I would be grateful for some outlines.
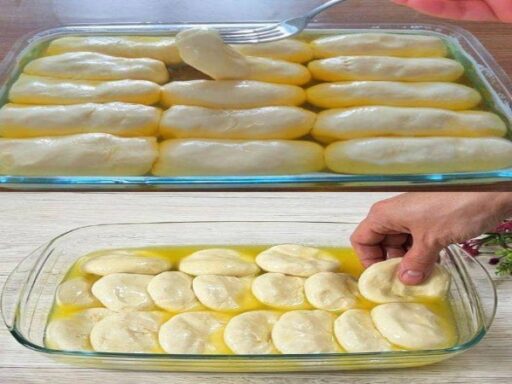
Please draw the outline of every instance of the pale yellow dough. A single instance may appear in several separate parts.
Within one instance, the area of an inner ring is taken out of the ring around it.
[[[200,302],[209,309],[221,312],[226,311],[239,311],[251,309],[257,304],[251,293],[251,284],[253,279],[250,277],[240,277],[216,275],[201,275],[194,278],[192,285],[194,293]]]
[[[257,299],[262,303],[273,308],[284,309],[304,309],[310,307],[307,302],[304,291],[304,286],[305,278],[294,276],[290,276],[280,273],[264,273],[253,280],[252,287],[252,292]]]
[[[325,159],[328,168],[335,172],[353,174],[412,174],[446,172],[464,172],[496,170],[512,166],[512,141],[500,138],[453,138],[434,137],[430,138],[377,138],[359,139],[337,142],[329,145],[325,151]]]
[[[306,141],[276,140],[261,141],[223,140],[196,140],[177,139],[164,141],[160,146],[160,155],[153,168],[153,174],[160,176],[224,175],[264,175],[295,174],[321,171],[324,167],[323,148],[318,144]]]
[[[178,104],[187,105],[193,105],[214,108],[253,108],[267,106],[276,106],[287,105],[294,106],[303,104],[306,98],[304,90],[298,86],[290,85],[268,83],[259,81],[245,80],[192,80],[188,81],[175,81],[165,85],[162,88],[162,100],[165,105],[169,106]]]
[[[260,271],[258,267],[250,257],[242,253],[235,250],[224,248],[207,248],[195,252],[181,260],[179,266],[179,270],[183,272],[194,276],[205,275],[219,275],[240,277],[254,275]]]
[[[436,265],[428,279],[422,283],[417,285],[406,285],[402,283],[397,275],[397,271],[402,258],[393,258],[373,264],[364,271],[359,278],[358,286],[361,293],[366,299],[376,303],[405,302],[412,302],[424,299],[431,300],[441,300],[446,296],[450,282],[450,276],[446,270],[441,265]]]
[[[27,104],[34,104],[49,105],[58,104],[67,105],[67,104],[121,102],[150,105],[158,103],[160,99],[160,86],[156,83],[144,80],[115,80],[111,81],[77,80],[58,79],[47,77],[22,74],[9,90],[9,100],[14,103]]]
[[[91,103],[71,105],[39,105],[7,104],[0,109],[0,136],[15,138],[68,135],[84,133],[107,133],[122,137],[153,136],[157,134],[161,113],[159,108],[137,104],[112,102],[104,104]]]
[[[265,57],[280,60],[284,60],[292,62],[303,63],[309,61],[313,58],[313,51],[310,45],[306,42],[293,39],[284,39],[273,42],[253,44],[238,44],[231,47],[245,55],[252,56]]]
[[[129,273],[154,275],[171,269],[173,263],[168,260],[158,257],[152,257],[151,254],[143,250],[110,250],[95,253],[94,256],[85,261],[81,266],[82,271],[93,274],[103,276],[115,273]]]
[[[51,42],[47,49],[46,54],[53,55],[69,52],[81,51],[96,52],[116,56],[131,58],[150,58],[160,60],[167,64],[173,64],[180,63],[181,59],[176,46],[174,37],[154,36],[70,36],[56,39]]]
[[[297,85],[303,85],[311,80],[311,72],[303,65],[282,60],[277,60],[269,58],[259,57],[251,57],[246,57],[250,71],[249,75],[246,79],[273,83],[277,83]]]
[[[147,290],[156,305],[161,308],[170,312],[179,312],[193,309],[199,306],[199,302],[194,293],[192,287],[192,277],[182,272],[176,271],[166,271],[154,276],[147,286]]]
[[[152,138],[121,138],[106,134],[98,133],[57,137],[48,137],[25,139],[0,139],[0,175],[39,176],[137,176],[146,174],[150,169],[158,154],[156,140]]]
[[[294,139],[307,135],[312,128],[316,117],[315,113],[298,107],[288,106],[278,106],[247,109],[215,109],[193,106],[175,105],[163,113],[160,123],[160,134],[165,138],[174,138],[233,139]]]
[[[416,108],[373,106],[332,109],[320,112],[315,123],[312,134],[318,141],[329,142],[358,138],[392,136],[446,136],[479,137],[494,136],[501,137],[505,135],[507,131],[505,123],[497,114],[481,111],[452,111],[443,109],[427,108]]]
[[[470,109],[478,105],[481,101],[481,96],[476,90],[464,85],[445,82],[420,82],[414,83],[386,81],[351,81],[346,82],[324,83],[307,88],[307,99],[313,105],[324,108],[333,108],[368,105],[379,105],[405,107],[424,107],[441,108],[453,110],[459,110]]]
[[[356,307],[359,303],[359,299],[360,295],[358,289],[357,281],[349,274],[329,272],[319,272],[307,278],[304,285],[305,294],[309,303],[316,308],[331,311],[344,311]]]
[[[432,36],[405,34],[377,33],[356,33],[354,34],[338,35],[319,38],[314,40],[310,43],[313,49],[315,57],[320,58],[343,56],[357,56],[361,55],[382,56],[413,57],[440,57],[448,55],[448,50],[445,44],[440,38]]]
[[[83,277],[77,277],[63,282],[58,286],[55,299],[58,305],[68,305],[76,307],[97,307],[101,306],[100,302],[95,298],[91,291],[92,283]]]
[[[460,78],[464,72],[464,67],[458,62],[454,60],[445,58],[401,58],[381,56],[342,56],[312,61],[308,65],[309,70],[315,79],[326,81],[371,80],[403,81],[407,82],[454,81]]]
[[[30,62],[24,67],[23,72],[30,75],[45,76],[64,79],[83,80],[122,80],[126,79],[139,80],[146,80],[161,84],[166,83],[169,79],[169,73],[164,63],[158,60],[147,58],[126,58],[118,57],[92,52],[70,52],[52,56],[41,57]]]

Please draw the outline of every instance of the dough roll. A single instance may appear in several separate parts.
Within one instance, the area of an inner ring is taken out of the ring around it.
[[[424,173],[486,171],[512,167],[512,142],[502,138],[447,138],[436,137],[432,138],[383,138],[357,139],[330,144],[325,151],[325,156],[327,167],[334,172],[353,174],[417,174]]]
[[[232,47],[239,52],[245,55],[250,56],[265,57],[280,60],[284,60],[292,62],[301,63],[309,61],[313,58],[313,51],[310,45],[306,42],[294,39],[284,39],[272,42],[253,44],[241,44],[233,45]]]
[[[193,106],[176,105],[164,112],[160,125],[160,135],[166,138],[197,138],[220,139],[294,139],[308,134],[312,128],[316,117],[315,113],[298,107],[288,106],[265,107],[249,109],[215,109]],[[1,121],[1,109],[0,111],[0,123]]]
[[[107,134],[96,133],[59,137],[47,137],[31,139],[0,139],[0,174],[22,176],[137,176],[146,174],[150,169],[158,153],[155,138],[121,138]]]
[[[96,52],[114,56],[133,58],[150,58],[162,61],[167,64],[173,64],[180,63],[181,59],[176,46],[174,37],[154,36],[70,36],[56,39],[49,43],[46,53],[48,55],[54,55],[69,52],[85,51],[90,52]]]
[[[160,156],[153,169],[153,174],[161,176],[185,176],[202,175],[206,176],[219,175],[261,175],[296,174],[321,171],[324,167],[323,148],[316,143],[304,141],[288,141],[284,140],[262,141],[214,140],[182,140],[178,139],[165,141],[160,144]]]
[[[146,80],[155,82],[161,84],[166,83],[169,79],[169,73],[165,65],[162,61],[146,58],[125,58],[112,56],[91,52],[70,52],[52,56],[41,57],[30,62],[24,67],[24,73],[31,75],[44,76],[56,78],[78,80],[123,80],[127,79],[136,80]]]
[[[295,105],[299,105],[305,102],[305,91],[298,86],[266,83],[258,81],[242,80],[192,80],[190,81],[175,81],[165,85],[162,88],[162,100],[165,105],[169,106],[177,104],[186,105],[193,105],[214,108],[251,108],[267,106]]]
[[[248,79],[250,80],[263,81],[272,83],[276,83],[296,85],[303,85],[311,80],[311,75],[309,70],[303,65],[286,61],[260,57],[247,57],[246,59],[249,65],[250,74]]]
[[[319,38],[311,42],[315,57],[320,58],[343,56],[385,56],[408,57],[442,57],[448,55],[448,50],[444,42],[440,38],[432,36],[383,33],[357,33]]]
[[[15,138],[46,136],[57,136],[84,133],[108,133],[124,137],[147,136],[153,136],[157,134],[161,112],[159,108],[137,104],[121,103],[110,103],[104,104],[86,103],[88,104],[64,105],[40,105],[36,106],[20,104],[8,104],[0,109],[0,136]]]
[[[414,82],[445,81],[449,82],[454,81],[461,77],[464,72],[464,68],[461,64],[454,60],[445,58],[403,58],[379,56],[342,56],[312,61],[308,66],[314,78],[319,80],[328,81],[365,80],[380,80]]]
[[[326,110],[319,113],[314,127],[312,131],[313,136],[320,141],[327,142],[357,138],[385,136],[448,136],[477,137],[492,136],[503,137],[506,133],[507,129],[505,124],[497,114],[481,111],[454,111],[430,108],[412,108],[377,106],[352,107],[351,108]]]
[[[411,107],[424,107],[441,108],[453,110],[460,110],[473,108],[481,102],[481,96],[477,91],[469,87],[458,84],[438,82],[411,83],[383,81],[355,81],[353,82],[346,82],[326,83],[313,86],[307,89],[307,99],[313,105],[324,108],[333,108],[366,105],[377,105]]]
[[[14,103],[29,104],[40,104],[44,105],[53,104],[77,104],[89,102],[95,102],[100,103],[117,101],[122,102],[144,104],[149,105],[158,103],[160,96],[160,86],[152,82],[141,80],[91,81],[93,80],[66,80],[22,74],[10,89],[9,96],[9,100]]]

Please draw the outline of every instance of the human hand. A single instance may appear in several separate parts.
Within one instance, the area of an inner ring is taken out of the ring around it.
[[[462,242],[477,236],[493,228],[503,220],[512,215],[512,192],[458,192],[434,193],[405,193],[389,199],[378,202],[372,206],[367,216],[359,225],[351,236],[352,246],[365,267],[390,257],[404,257],[398,271],[398,276],[403,283],[411,285],[419,284],[429,276],[438,258],[439,252],[449,244]]]
[[[396,3],[407,6],[419,12],[438,17],[450,19],[476,21],[491,21],[512,22],[512,0],[391,0]]]

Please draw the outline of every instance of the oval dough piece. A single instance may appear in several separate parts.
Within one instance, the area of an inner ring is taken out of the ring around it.
[[[167,106],[178,104],[187,105],[193,105],[214,108],[253,108],[267,106],[279,106],[283,105],[296,106],[304,103],[306,99],[305,91],[300,87],[294,85],[276,84],[250,80],[191,80],[189,81],[174,81],[162,87],[162,101]]]
[[[343,273],[325,272],[319,272],[307,278],[304,284],[305,294],[309,303],[316,308],[331,311],[345,311],[358,305],[358,301],[359,294],[357,282],[352,276]]]
[[[371,316],[376,327],[381,334],[392,343],[407,349],[417,350],[449,348],[455,343],[455,333],[449,323],[433,312],[426,305],[415,303],[390,303],[380,305],[372,309]]]
[[[174,105],[164,113],[160,122],[160,134],[165,138],[191,138],[214,139],[294,139],[307,135],[312,128],[316,117],[315,113],[298,107],[288,106],[265,107],[249,109],[213,109],[195,106]],[[0,108],[0,123],[2,119],[2,112]],[[0,133],[3,128],[0,126]]]
[[[397,275],[397,270],[403,258],[393,258],[370,265],[361,275],[358,282],[359,290],[364,297],[369,300],[377,303],[406,302],[418,301],[418,299],[441,299],[446,296],[450,283],[450,275],[442,266],[436,265],[428,279],[422,283],[417,285],[406,285],[400,281]]]
[[[210,248],[194,252],[180,261],[179,270],[194,276],[203,275],[222,275],[239,277],[253,275],[259,272],[260,270],[251,257],[235,250],[224,248]]]
[[[94,296],[91,291],[92,283],[86,279],[81,277],[77,277],[63,282],[58,287],[56,293],[56,303],[59,305],[68,305],[80,307],[96,307],[101,306],[99,302]]]
[[[481,111],[453,111],[442,109],[422,108],[389,107],[383,106],[365,106],[342,109],[332,109],[320,112],[317,117],[312,133],[314,137],[323,142],[328,142],[358,138],[390,136],[457,136],[468,137],[505,136],[507,129],[505,124],[497,114]]]
[[[0,139],[0,174],[7,175],[34,176],[138,176],[146,174],[150,169],[158,153],[155,138],[122,138],[107,134],[92,133],[72,136],[20,139]]]
[[[307,277],[319,272],[330,271],[337,271],[340,267],[340,262],[333,257],[330,253],[316,248],[293,244],[285,244],[272,247],[260,253],[256,258],[256,262],[261,269],[270,272],[277,272],[290,275]]]
[[[93,349],[99,352],[149,353],[159,353],[161,350],[158,341],[158,332],[161,325],[163,324],[167,317],[163,312],[152,311],[154,312],[131,312],[117,313],[110,316],[106,317],[95,325],[91,332],[90,338]]]
[[[84,80],[74,80],[58,79],[47,77],[21,74],[9,91],[9,100],[14,103],[50,105],[59,104],[66,105],[70,104],[91,103],[123,102],[149,105],[158,103],[160,99],[160,86],[156,83],[144,80],[120,80],[106,81]]]
[[[500,138],[446,138],[436,137],[434,138],[380,138],[358,139],[330,144],[325,151],[325,159],[328,168],[335,172],[353,174],[407,174],[484,171],[506,168],[512,166],[512,143],[508,140]]]
[[[97,299],[106,307],[114,311],[141,311],[154,309],[154,303],[147,291],[147,287],[153,276],[140,274],[118,273],[114,273],[101,278],[92,285],[92,292]]]
[[[238,278],[240,277],[212,275],[201,275],[194,278],[192,285],[194,293],[200,302],[205,306],[210,309],[218,311],[238,311],[250,309],[257,304],[254,299],[251,293],[251,288],[252,278],[248,277]]]
[[[47,49],[46,54],[53,55],[69,52],[81,51],[96,52],[116,56],[132,58],[150,58],[160,60],[167,64],[176,64],[182,62],[176,46],[174,37],[154,36],[69,36],[56,39],[51,41]]]
[[[325,167],[323,147],[318,144],[307,141],[277,140],[246,141],[238,140],[222,140],[176,139],[164,141],[160,146],[160,155],[153,168],[153,174],[160,176],[190,176],[199,175],[204,176],[227,175],[281,175],[307,173],[320,171]]]
[[[109,250],[105,251],[97,252],[93,256],[87,259],[81,266],[82,271],[93,274],[103,276],[115,273],[128,273],[154,275],[171,269],[173,263],[168,260],[158,257],[151,257],[152,253],[144,250]]]
[[[313,61],[308,64],[308,68],[315,79],[325,81],[369,80],[378,81],[433,82],[450,82],[455,81],[463,75],[464,71],[464,67],[458,62],[454,60],[445,58],[401,58],[381,56],[342,56]]]
[[[37,106],[17,104],[8,104],[0,109],[0,135],[5,137],[18,138],[48,136],[56,136],[86,133],[107,133],[123,137],[150,136],[155,136],[157,132],[161,114],[161,110],[154,107],[136,104],[124,103],[108,103],[104,104],[86,103],[87,104]]]
[[[157,306],[165,310],[172,312],[179,312],[189,310],[199,305],[192,288],[192,278],[183,272],[173,271],[168,272],[163,272],[152,278],[147,287],[147,290],[152,299]]]
[[[34,60],[30,62],[24,67],[23,72],[30,75],[45,76],[64,79],[85,80],[122,80],[126,79],[139,80],[146,80],[161,84],[166,83],[169,79],[169,73],[164,63],[161,61],[148,58],[127,58],[117,57],[91,52],[70,52],[57,55],[42,57]]]
[[[224,340],[227,346],[236,354],[275,354],[277,352],[272,342],[271,335],[274,324],[276,323],[280,316],[279,312],[267,311],[252,311],[243,313],[232,318],[227,325],[224,331]]]
[[[252,56],[265,57],[280,60],[284,60],[293,62],[302,63],[309,61],[313,58],[313,51],[310,45],[306,42],[293,39],[284,39],[268,43],[246,44],[236,44],[231,47],[245,55]]]
[[[334,323],[334,329],[336,338],[338,342],[347,352],[352,353],[379,352],[390,351],[396,349],[379,332],[374,325],[369,311],[360,309],[350,309],[339,316]]]
[[[407,107],[423,107],[442,108],[452,110],[459,110],[470,109],[478,105],[481,101],[481,95],[475,90],[465,85],[443,82],[424,82],[414,83],[383,81],[353,81],[349,82],[323,83],[307,88],[307,99],[313,105],[324,108],[333,108],[366,105],[377,105]]]
[[[308,307],[304,292],[304,278],[293,276],[288,276],[281,273],[265,273],[253,279],[252,288],[252,293],[258,300],[264,304],[275,308],[286,309],[302,309]]]
[[[274,83],[297,85],[303,85],[311,80],[311,72],[303,65],[282,60],[278,60],[261,57],[249,57],[245,58],[249,65],[250,70],[249,75],[246,79]]]
[[[272,331],[272,340],[276,348],[283,354],[300,354],[323,353],[330,353],[339,352],[340,349],[335,340],[333,332],[333,328],[334,316],[327,311],[319,310],[297,310],[284,313],[275,324]]]
[[[228,321],[228,317],[221,314],[209,312],[188,312],[174,316],[161,327],[159,333],[159,340],[162,347],[167,353],[176,354],[219,354],[227,352],[222,339],[222,335],[224,328]]]
[[[249,64],[245,57],[225,43],[217,30],[204,28],[193,28],[179,32],[176,36],[176,43],[181,57],[184,62],[215,79],[248,79],[251,71]]]
[[[330,36],[316,39],[310,43],[316,57],[320,58],[342,56],[357,56],[361,55],[382,56],[413,57],[440,57],[448,55],[448,50],[445,44],[439,37],[430,36],[383,33],[357,33],[353,34]]]
[[[45,345],[50,348],[68,351],[88,351],[93,350],[90,341],[90,333],[96,323],[113,313],[106,308],[90,308],[82,311],[76,312],[67,317],[55,319],[49,322],[45,334]]]

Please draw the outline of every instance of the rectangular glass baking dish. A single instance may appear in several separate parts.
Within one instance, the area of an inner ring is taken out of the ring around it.
[[[441,262],[453,276],[449,297],[457,324],[459,337],[458,343],[451,348],[435,350],[369,353],[350,353],[291,355],[190,355],[71,352],[45,348],[43,341],[47,319],[52,306],[56,289],[71,265],[80,257],[90,252],[101,249],[166,245],[176,246],[191,245],[264,245],[284,243],[298,243],[315,246],[349,247],[349,236],[358,224],[345,222],[235,221],[203,222],[174,222],[139,224],[108,224],[83,227],[62,234],[36,250],[23,260],[9,276],[3,289],[1,307],[5,323],[12,334],[22,345],[63,362],[89,367],[138,370],[246,372],[281,372],[367,369],[422,366],[452,357],[473,347],[484,337],[493,320],[496,308],[496,292],[493,282],[483,266],[474,258],[466,254],[457,246],[450,246],[441,253]]]
[[[304,188],[311,189],[342,186],[342,187],[408,185],[481,184],[512,180],[512,168],[482,172],[391,175],[360,175],[338,174],[327,172],[297,175],[265,176],[236,176],[160,177],[151,176],[129,177],[40,177],[0,176],[0,188],[9,189],[63,189],[67,190],[80,189],[178,190],[183,189],[263,189]],[[500,115],[507,123],[509,130],[509,138],[512,138],[510,128],[512,120],[512,81],[478,40],[469,32],[458,27],[442,24],[338,24],[334,23],[326,24],[312,23],[306,31],[308,36],[318,36],[328,34],[377,31],[434,35],[443,38],[450,48],[452,55],[466,67],[467,76],[470,81],[484,96],[484,106]],[[51,40],[68,35],[172,35],[181,29],[200,26],[206,26],[226,28],[244,28],[265,25],[266,23],[178,23],[174,24],[124,24],[67,26],[42,31],[26,37],[18,42],[0,64],[0,105],[6,102],[8,90],[28,61],[38,56]]]

